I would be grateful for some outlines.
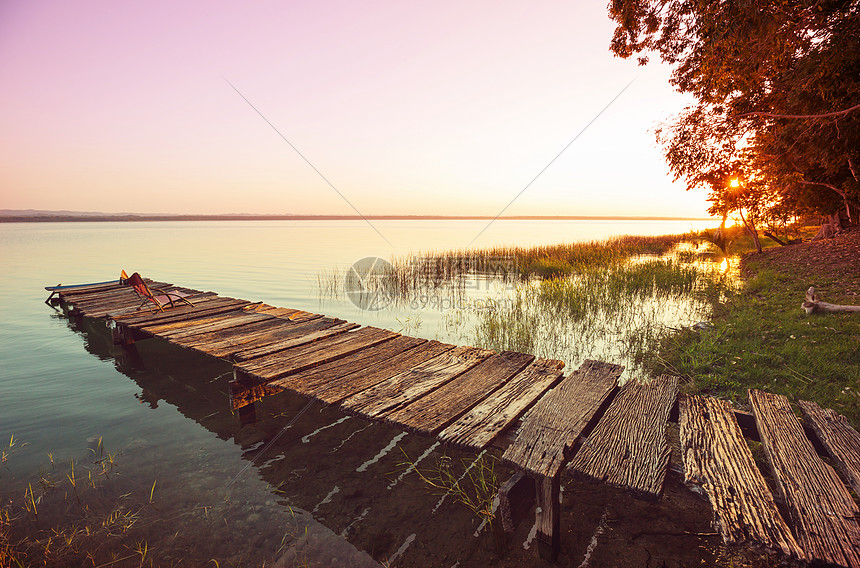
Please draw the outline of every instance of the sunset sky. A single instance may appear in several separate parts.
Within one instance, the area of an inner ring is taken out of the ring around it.
[[[515,201],[505,215],[577,215],[706,216],[705,195],[672,183],[652,130],[688,102],[667,84],[668,68],[614,59],[607,48],[614,28],[602,2],[506,2],[475,0],[423,2],[277,1],[245,3],[171,1],[129,2],[83,0],[78,2],[4,0],[0,12],[0,208],[156,213],[354,214],[343,198],[235,91],[231,84],[363,214],[496,215],[632,80],[630,87]]]

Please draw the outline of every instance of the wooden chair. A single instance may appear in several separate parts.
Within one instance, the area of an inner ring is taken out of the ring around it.
[[[142,301],[137,309],[139,310],[149,302],[154,306],[152,312],[159,311],[163,312],[167,308],[173,308],[180,302],[190,306],[194,305],[186,298],[189,294],[174,291],[168,292],[158,288],[150,288],[139,274],[135,272],[130,276],[126,277],[124,270],[122,280],[124,285],[132,287]]]

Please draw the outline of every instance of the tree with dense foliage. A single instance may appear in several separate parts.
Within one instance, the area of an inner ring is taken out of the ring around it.
[[[671,82],[679,91],[693,94],[697,101],[657,132],[669,166],[676,178],[686,180],[689,189],[704,188],[710,192],[711,214],[739,213],[750,232],[756,234],[759,227],[774,229],[784,220],[797,215],[845,213],[850,220],[856,219],[860,208],[860,1],[732,0],[717,2],[706,0],[611,0],[608,13],[617,25],[610,49],[620,57],[638,56],[641,65],[654,53],[673,67]]]

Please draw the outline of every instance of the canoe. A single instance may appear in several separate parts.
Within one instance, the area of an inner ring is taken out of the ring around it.
[[[117,280],[108,281],[93,283],[69,285],[65,285],[47,286],[45,288],[46,291],[57,292],[76,289],[108,285],[116,285],[121,283],[121,281],[117,279]]]

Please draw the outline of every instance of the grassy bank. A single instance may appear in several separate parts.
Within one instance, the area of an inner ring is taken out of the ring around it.
[[[642,352],[639,361],[653,374],[668,372],[686,378],[686,391],[729,398],[743,405],[747,404],[747,389],[756,388],[785,395],[794,402],[798,399],[811,400],[844,414],[856,427],[860,425],[860,319],[857,314],[826,314],[807,316],[801,307],[807,287],[814,284],[828,302],[858,304],[860,273],[856,267],[859,258],[850,251],[858,249],[846,243],[811,243],[767,251],[763,255],[747,254],[742,262],[743,281],[738,293],[715,305],[711,328],[699,330],[686,329],[661,334],[653,341],[653,348]],[[842,238],[860,242],[860,232]]]

